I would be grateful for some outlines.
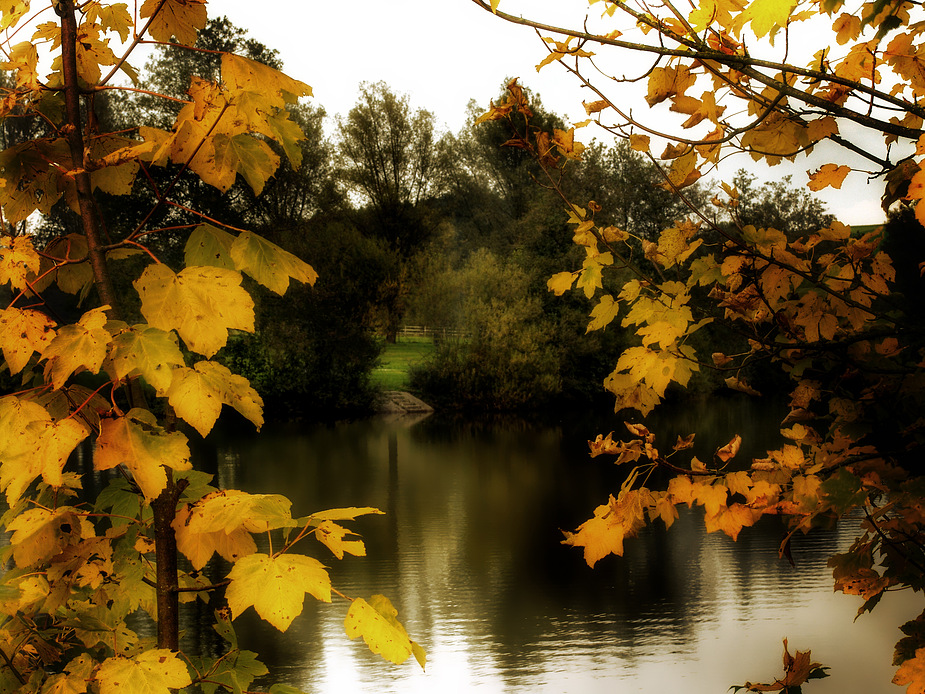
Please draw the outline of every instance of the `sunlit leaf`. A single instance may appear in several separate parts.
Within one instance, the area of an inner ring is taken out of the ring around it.
[[[105,470],[124,464],[132,473],[134,480],[148,500],[155,499],[167,485],[167,478],[164,466],[180,471],[190,469],[190,453],[185,436],[179,432],[167,432],[157,424],[155,416],[148,411],[136,408],[128,412],[125,416],[112,420],[103,420],[94,458],[94,467],[98,470]]]
[[[426,661],[423,649],[409,638],[406,630],[397,619],[397,611],[386,597],[381,595],[373,595],[368,602],[361,597],[353,600],[344,623],[346,633],[352,639],[362,635],[371,651],[396,664],[402,664],[412,653],[423,670]]]
[[[252,605],[260,616],[281,631],[285,631],[302,610],[305,593],[310,594],[320,601],[331,602],[330,578],[322,565],[315,559],[300,555],[283,555],[274,557],[258,553],[237,560],[228,576],[230,583],[226,590],[226,599],[235,618]]]

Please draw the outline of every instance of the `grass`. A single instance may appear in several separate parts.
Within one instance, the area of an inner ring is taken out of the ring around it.
[[[434,350],[433,340],[428,337],[400,337],[395,344],[385,344],[380,360],[380,364],[372,373],[372,383],[384,390],[406,390],[408,386],[409,372],[412,366],[421,362]]]

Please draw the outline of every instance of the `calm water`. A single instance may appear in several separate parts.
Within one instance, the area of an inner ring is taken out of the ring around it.
[[[220,484],[262,493],[284,493],[292,499],[294,516],[337,506],[376,506],[388,514],[363,518],[352,526],[365,538],[370,556],[338,561],[316,542],[301,547],[330,566],[335,585],[349,596],[389,595],[409,633],[428,653],[426,673],[411,660],[399,667],[386,662],[343,634],[346,604],[320,605],[308,597],[304,612],[283,635],[264,625],[249,610],[238,623],[244,646],[259,652],[278,680],[315,693],[410,692],[653,693],[719,694],[747,680],[769,682],[781,673],[781,638],[789,637],[791,648],[812,648],[814,659],[832,667],[832,677],[807,685],[806,694],[893,692],[891,657],[900,624],[922,610],[914,595],[889,595],[873,613],[852,621],[861,599],[834,593],[825,558],[854,539],[851,527],[798,539],[794,548],[795,569],[776,557],[782,529],[772,520],[742,533],[738,543],[703,531],[702,515],[684,513],[669,533],[660,524],[626,543],[626,557],[603,559],[593,571],[584,564],[580,551],[561,545],[559,528],[573,529],[619,486],[621,470],[587,456],[586,439],[617,425],[587,419],[537,426],[512,421],[476,424],[433,417],[418,421],[377,420],[272,431],[222,441],[214,455]],[[752,446],[771,444],[762,422],[772,415],[731,403],[729,408],[688,407],[662,419],[661,430],[685,434],[693,430],[714,436],[714,448],[739,431]]]

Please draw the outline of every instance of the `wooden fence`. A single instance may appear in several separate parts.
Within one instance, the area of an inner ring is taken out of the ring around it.
[[[433,328],[425,326],[409,325],[405,325],[398,331],[398,337],[429,337],[437,339],[464,339],[469,337],[468,333],[461,330],[449,328]]]

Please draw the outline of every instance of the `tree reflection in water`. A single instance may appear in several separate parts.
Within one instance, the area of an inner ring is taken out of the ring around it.
[[[576,420],[534,425],[517,420],[469,421],[433,416],[407,426],[400,421],[375,420],[264,431],[259,438],[228,437],[217,445],[217,475],[255,494],[284,491],[293,501],[294,516],[337,506],[377,506],[388,516],[362,518],[355,524],[367,543],[368,557],[336,560],[321,546],[302,548],[322,560],[348,595],[366,597],[379,591],[390,596],[411,636],[428,651],[427,671],[385,663],[343,634],[343,609],[306,601],[305,612],[281,635],[248,613],[239,621],[242,644],[261,653],[277,680],[314,692],[546,692],[565,693],[683,691],[693,694],[724,692],[731,684],[772,679],[780,669],[781,638],[788,636],[792,649],[813,648],[813,658],[831,667],[831,678],[808,684],[808,694],[889,691],[891,653],[902,622],[918,613],[905,595],[888,595],[874,613],[852,623],[860,599],[833,593],[826,557],[854,539],[850,526],[797,538],[793,550],[796,568],[776,557],[783,528],[772,518],[744,531],[736,544],[721,534],[705,534],[701,515],[684,512],[668,534],[658,524],[627,543],[623,559],[610,557],[591,571],[576,551],[561,545],[559,528],[574,528],[620,484],[624,471],[587,455],[586,439],[619,426],[617,421]],[[648,425],[668,441],[695,430],[707,454],[739,432],[745,440],[744,460],[776,442],[766,438],[780,420],[775,410],[735,400],[726,407],[687,407]],[[187,612],[188,638],[211,638],[196,634],[195,614]]]

